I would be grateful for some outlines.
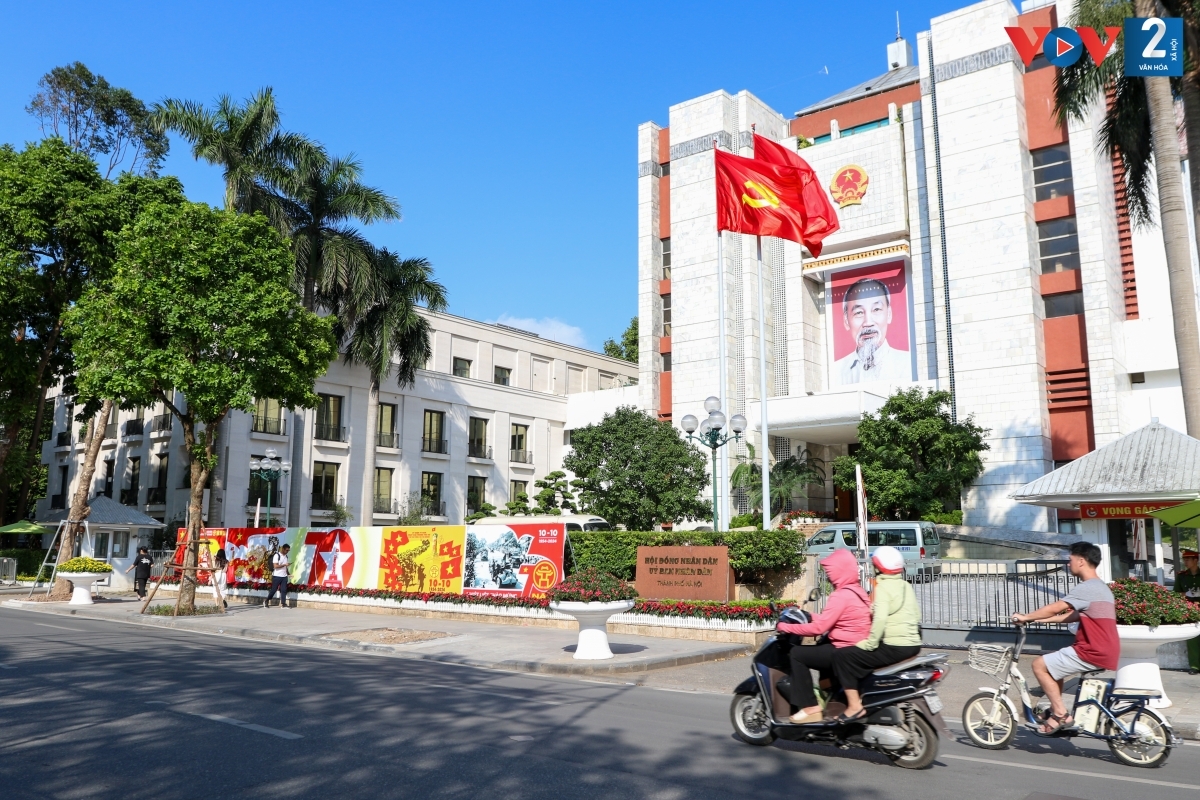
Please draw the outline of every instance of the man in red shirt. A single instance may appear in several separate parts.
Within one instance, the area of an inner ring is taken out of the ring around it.
[[[1074,724],[1074,719],[1067,711],[1062,695],[1062,683],[1066,677],[1086,671],[1099,669],[1114,670],[1118,667],[1120,645],[1116,622],[1115,599],[1107,584],[1096,576],[1102,556],[1099,546],[1086,542],[1076,542],[1070,547],[1069,571],[1081,580],[1066,597],[1027,614],[1012,614],[1015,624],[1038,621],[1050,623],[1078,622],[1075,644],[1033,660],[1033,671],[1051,704],[1051,716],[1039,729],[1040,733],[1049,735]]]

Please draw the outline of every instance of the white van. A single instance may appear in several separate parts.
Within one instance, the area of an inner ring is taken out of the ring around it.
[[[868,553],[880,546],[892,546],[904,555],[906,579],[941,574],[941,556],[940,539],[932,522],[919,521],[915,522],[868,522]],[[857,527],[855,522],[834,523],[820,529],[807,542],[807,553],[822,558],[838,548],[848,548],[853,549],[857,547]]]
[[[612,526],[604,519],[594,515],[584,514],[563,514],[561,515],[523,515],[486,517],[477,520],[470,524],[479,525],[536,524],[555,523],[564,523],[566,532],[583,531],[612,531]]]

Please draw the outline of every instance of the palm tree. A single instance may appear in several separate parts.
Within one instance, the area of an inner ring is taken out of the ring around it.
[[[822,459],[813,456],[809,450],[803,449],[793,456],[779,460],[771,467],[770,482],[772,517],[781,510],[798,493],[803,493],[803,489],[810,483],[823,482],[825,478],[825,465]],[[761,482],[761,466],[755,459],[755,448],[747,442],[748,455],[734,470],[730,478],[732,488],[744,490],[752,508],[761,509],[763,505]]]
[[[326,307],[349,295],[368,298],[378,297],[372,245],[349,222],[356,220],[366,224],[400,218],[400,209],[394,198],[360,182],[362,165],[353,155],[343,158],[329,158],[322,150],[312,150],[303,154],[277,184],[287,197],[296,267],[295,281],[306,308]]]
[[[1086,119],[1095,103],[1109,93],[1106,116],[1100,132],[1101,144],[1123,164],[1130,215],[1136,225],[1143,226],[1152,223],[1152,175],[1157,177],[1157,200],[1167,260],[1175,338],[1188,434],[1200,436],[1200,336],[1198,332],[1179,148],[1170,79],[1161,77],[1140,78],[1123,76],[1123,41],[1118,41],[1113,54],[1097,67],[1085,58],[1060,72],[1056,84],[1056,109],[1060,119]],[[1197,71],[1197,44],[1200,19],[1190,0],[1171,0],[1166,4],[1184,17],[1189,36],[1185,36],[1191,68],[1183,86],[1184,101],[1192,100],[1187,139],[1200,151],[1200,75]],[[1102,31],[1105,26],[1121,26],[1126,16],[1156,17],[1156,0],[1137,0],[1133,3],[1108,0],[1080,0],[1069,25],[1086,25]],[[1200,208],[1200,177],[1192,170],[1193,207]],[[1200,247],[1200,226],[1196,227]]]
[[[222,95],[211,110],[196,102],[168,99],[154,106],[152,118],[158,129],[174,131],[190,143],[195,158],[222,167],[225,186],[225,209],[246,213],[262,212],[286,236],[290,231],[287,200],[273,187],[286,180],[288,167],[320,151],[319,147],[304,136],[281,131],[279,114],[272,89],[267,86],[240,105],[227,95]]]

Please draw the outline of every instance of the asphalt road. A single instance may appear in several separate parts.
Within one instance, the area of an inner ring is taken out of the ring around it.
[[[0,609],[0,797],[17,798],[485,798],[533,800],[556,798],[912,798],[1027,798],[1033,793],[1070,798],[1200,798],[1200,746],[1181,746],[1161,770],[1138,770],[1115,764],[1104,745],[1048,742],[1023,735],[1009,751],[988,752],[945,738],[939,760],[926,772],[903,771],[872,753],[784,743],[757,749],[734,740],[728,718],[729,695],[651,685],[639,686],[481,670]]]

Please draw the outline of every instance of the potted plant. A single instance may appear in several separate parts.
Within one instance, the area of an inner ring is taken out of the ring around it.
[[[72,582],[73,590],[69,605],[82,605],[93,604],[92,595],[92,584],[112,572],[112,566],[105,562],[88,557],[75,557],[61,564],[58,569],[57,576]]]
[[[1200,634],[1200,604],[1191,603],[1180,594],[1171,591],[1160,585],[1132,579],[1120,579],[1110,584],[1116,603],[1117,626],[1121,644],[1121,651],[1116,685],[1155,689],[1163,693],[1161,698],[1151,701],[1151,706],[1158,708],[1168,707],[1172,704],[1162,687],[1158,649],[1162,645],[1191,639]]]
[[[627,611],[633,607],[637,592],[615,576],[592,568],[586,568],[570,576],[549,590],[550,609],[575,618],[579,623],[579,634],[574,658],[578,660],[596,660],[614,658],[607,639],[606,623],[610,617]]]

